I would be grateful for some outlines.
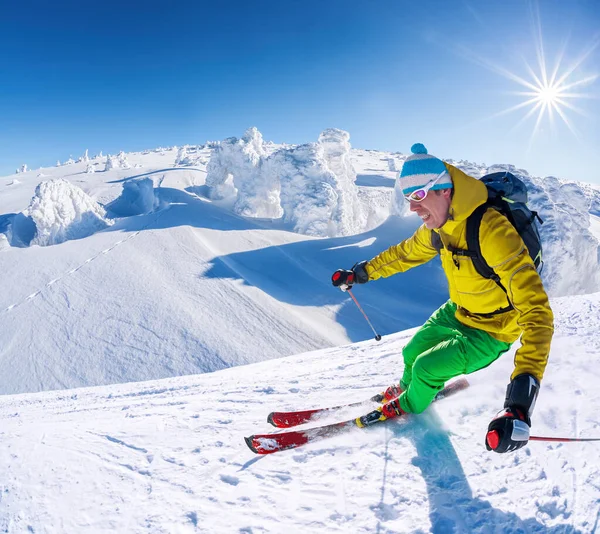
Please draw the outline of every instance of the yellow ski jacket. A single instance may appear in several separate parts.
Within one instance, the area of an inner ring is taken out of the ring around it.
[[[449,164],[445,164],[452,178],[454,190],[447,222],[437,231],[445,247],[440,251],[442,267],[447,276],[450,298],[457,306],[456,318],[465,325],[486,331],[498,340],[511,343],[521,337],[522,346],[516,351],[515,366],[511,379],[523,373],[530,373],[541,382],[547,362],[553,330],[553,315],[546,292],[522,239],[507,218],[494,209],[488,209],[483,217],[480,228],[480,239],[482,255],[500,278],[507,294],[492,280],[481,277],[477,272],[470,258],[453,254],[445,248],[449,245],[466,250],[466,220],[473,211],[487,200],[487,190],[484,184]],[[431,231],[423,224],[411,237],[381,253],[367,263],[365,268],[370,280],[387,277],[427,262],[438,254],[431,241]],[[508,306],[508,299],[514,308],[510,311],[490,316],[492,312]]]

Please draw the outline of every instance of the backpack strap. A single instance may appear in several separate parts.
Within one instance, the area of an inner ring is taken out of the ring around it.
[[[442,242],[441,238],[439,234],[433,230],[431,230],[431,244],[436,250],[439,255],[441,251],[444,246]]]
[[[507,295],[508,305],[493,312],[488,314],[479,313],[478,315],[489,318],[499,314],[507,312],[514,309],[508,298],[508,294],[499,277],[486,261],[482,254],[479,238],[479,232],[482,219],[488,208],[494,207],[494,203],[487,202],[474,210],[472,214],[467,218],[466,233],[467,249],[460,249],[451,245],[445,246],[437,232],[431,230],[431,244],[436,249],[439,255],[442,248],[446,248],[452,255],[456,266],[459,267],[459,261],[453,256],[460,256],[469,257],[472,261],[475,269],[478,274],[484,278],[493,280]]]
[[[466,229],[466,235],[467,247],[469,251],[473,252],[472,259],[476,271],[484,278],[494,280],[506,292],[504,288],[500,283],[500,279],[486,261],[482,254],[479,237],[481,221],[485,213],[490,206],[487,202],[474,210],[467,220]]]
[[[499,277],[489,265],[482,254],[480,241],[479,239],[481,222],[484,215],[488,208],[496,206],[496,202],[493,203],[487,202],[475,209],[471,215],[467,218],[466,235],[467,247],[475,269],[484,278],[493,280],[504,292],[507,296],[508,306],[497,310],[490,315],[494,315],[507,312],[514,309],[508,297],[507,291],[501,282]]]

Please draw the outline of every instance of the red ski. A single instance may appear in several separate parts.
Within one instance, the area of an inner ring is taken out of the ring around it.
[[[292,431],[270,434],[254,435],[244,438],[246,443],[251,450],[258,454],[268,454],[284,450],[296,448],[302,445],[318,441],[341,433],[351,428],[363,428],[387,419],[382,413],[381,407],[363,416],[350,420],[299,431]],[[464,377],[446,386],[433,400],[438,401],[467,388],[469,384]]]
[[[284,412],[273,412],[268,415],[267,422],[278,428],[288,428],[300,425],[310,421],[318,419],[325,415],[329,415],[342,410],[371,404],[375,402],[383,404],[396,398],[403,392],[398,385],[388,387],[384,392],[374,396],[369,399],[352,403],[331,407],[319,408],[300,411]]]

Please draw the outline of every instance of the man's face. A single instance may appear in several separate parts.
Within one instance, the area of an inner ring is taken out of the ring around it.
[[[451,189],[442,189],[444,190],[429,191],[425,199],[420,202],[410,201],[410,210],[418,215],[423,221],[428,229],[439,228],[444,225],[448,218],[451,201]]]

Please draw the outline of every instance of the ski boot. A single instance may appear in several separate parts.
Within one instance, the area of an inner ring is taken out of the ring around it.
[[[403,390],[399,385],[393,385],[388,387],[385,391],[376,395],[371,398],[372,401],[384,404],[399,397],[402,394]]]
[[[361,428],[372,425],[372,424],[400,416],[406,413],[400,406],[400,403],[398,397],[373,411],[356,419],[355,420],[356,425]]]

